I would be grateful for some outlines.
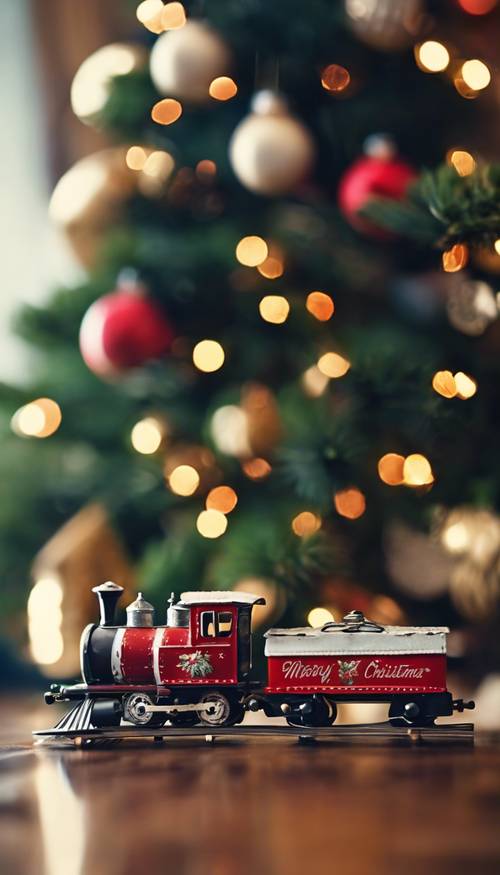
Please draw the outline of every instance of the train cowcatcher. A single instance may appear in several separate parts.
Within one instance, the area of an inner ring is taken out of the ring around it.
[[[329,622],[318,628],[271,629],[265,633],[268,676],[266,685],[251,679],[251,616],[253,607],[265,600],[249,593],[225,591],[183,593],[179,601],[170,598],[165,625],[154,625],[154,607],[140,595],[127,609],[127,625],[114,625],[115,609],[123,589],[109,581],[93,588],[100,603],[100,623],[87,626],[81,635],[81,684],[53,684],[44,697],[47,704],[73,700],[77,704],[56,726],[75,731],[81,727],[112,728],[124,723],[153,729],[166,723],[175,726],[231,726],[242,722],[246,711],[262,710],[267,717],[284,716],[290,725],[308,727],[329,726],[335,721],[339,702],[388,702],[391,725],[432,726],[436,718],[474,707],[474,703],[453,698],[446,685],[446,627],[385,627],[366,619],[361,612],[352,611],[339,622]]]

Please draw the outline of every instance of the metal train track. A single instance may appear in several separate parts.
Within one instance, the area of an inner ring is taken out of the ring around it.
[[[149,728],[130,725],[107,729],[88,728],[80,729],[55,728],[32,732],[36,738],[69,739],[81,744],[103,741],[108,742],[131,738],[153,738],[158,742],[171,738],[185,738],[200,737],[212,743],[217,737],[271,737],[282,736],[296,738],[303,743],[316,740],[350,738],[369,739],[408,739],[413,742],[421,742],[429,740],[473,742],[475,726],[471,723],[440,724],[429,727],[392,726],[388,723],[376,723],[374,724],[342,725],[327,727],[297,727],[277,725],[240,725],[233,727],[174,727],[170,726]]]

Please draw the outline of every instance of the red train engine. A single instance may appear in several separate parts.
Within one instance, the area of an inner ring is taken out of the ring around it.
[[[127,626],[114,626],[115,607],[123,589],[110,582],[94,588],[100,603],[101,621],[84,629],[81,641],[81,663],[83,683],[69,686],[54,685],[45,696],[47,702],[76,700],[80,703],[60,721],[57,728],[69,730],[118,726],[122,720],[140,726],[159,726],[167,722],[176,726],[206,725],[210,726],[233,725],[242,721],[246,710],[263,710],[268,717],[283,716],[294,726],[324,726],[334,723],[339,701],[389,701],[389,720],[407,725],[431,725],[437,716],[446,716],[474,705],[453,699],[446,686],[446,627],[383,627],[366,620],[359,612],[350,612],[341,623],[326,623],[322,628],[272,629],[266,632],[267,686],[251,681],[251,614],[253,606],[265,600],[244,592],[185,592],[177,603],[171,597],[165,626],[154,626],[154,608],[140,595],[127,609]]]

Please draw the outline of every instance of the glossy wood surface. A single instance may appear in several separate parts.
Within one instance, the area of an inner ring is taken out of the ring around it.
[[[4,875],[171,875],[335,875],[450,873],[500,873],[500,738],[478,734],[474,745],[428,743],[417,747],[408,741],[359,743],[347,740],[327,741],[304,747],[289,739],[219,739],[212,746],[200,739],[170,740],[160,746],[148,741],[125,741],[115,747],[88,750],[31,745],[30,729],[50,725],[57,713],[32,701],[0,701],[0,872]]]

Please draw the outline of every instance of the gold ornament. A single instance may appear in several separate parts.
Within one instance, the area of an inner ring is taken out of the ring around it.
[[[143,68],[147,60],[147,51],[141,46],[128,43],[114,43],[98,49],[83,61],[74,77],[71,87],[71,103],[73,111],[80,120],[87,124],[93,123],[105,107],[108,99],[113,77],[125,75]]]
[[[49,206],[49,215],[53,222],[63,231],[80,262],[89,269],[93,266],[103,234],[111,224],[117,222],[121,217],[124,203],[135,191],[137,184],[137,175],[126,164],[127,147],[113,147],[95,153],[80,160],[69,169],[61,178],[54,189]]]
[[[306,177],[312,166],[315,154],[315,145],[310,133],[303,123],[291,115],[284,100],[272,91],[261,91],[255,97],[252,104],[252,111],[236,128],[231,139],[229,148],[230,160],[235,174],[244,187],[259,194],[271,196],[280,195],[290,191]]]
[[[168,31],[158,38],[151,52],[150,61],[151,78],[160,94],[194,103],[202,103],[210,100],[209,89],[213,80],[227,74],[231,65],[231,54],[228,47],[219,35],[205,23],[198,21],[188,21],[181,29]]]
[[[353,32],[364,43],[376,49],[384,51],[395,51],[403,49],[413,44],[420,31],[423,18],[423,7],[422,0],[345,0],[346,14]]]

